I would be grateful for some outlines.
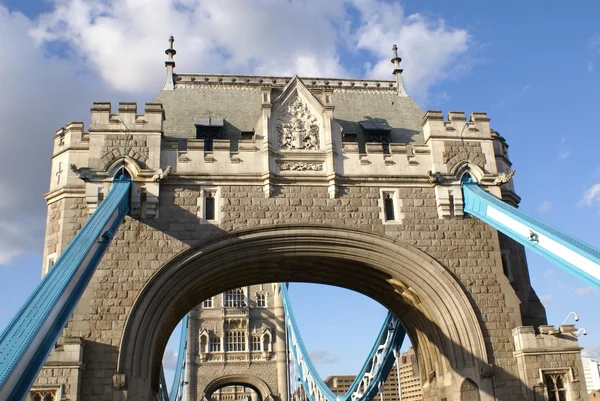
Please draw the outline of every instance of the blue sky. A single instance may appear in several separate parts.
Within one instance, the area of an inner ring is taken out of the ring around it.
[[[163,83],[166,37],[175,34],[178,72],[258,73],[391,78],[391,44],[398,44],[408,92],[425,109],[487,111],[494,129],[507,139],[515,174],[515,185],[524,211],[599,248],[598,228],[600,221],[600,125],[596,122],[600,100],[600,2],[582,1],[565,6],[564,2],[552,1],[507,2],[389,1],[378,0],[300,1],[261,0],[256,2],[191,0],[32,1],[0,0],[0,53],[6,56],[0,66],[0,130],[4,142],[0,149],[0,261],[0,328],[4,326],[39,280],[45,213],[43,194],[47,190],[51,138],[55,130],[71,121],[89,122],[89,109],[93,101],[150,101]],[[307,286],[293,286],[291,293],[304,335],[308,347],[318,355],[316,363],[322,375],[357,372],[385,313],[376,303],[350,292]],[[595,317],[600,294],[534,254],[528,255],[533,285],[547,308],[549,323],[560,324],[570,311],[576,311],[589,334],[580,338],[586,354],[600,357],[600,323]],[[361,350],[347,333],[364,333]],[[373,319],[367,323],[358,323],[357,314]],[[348,313],[344,319],[331,319],[341,311]]]

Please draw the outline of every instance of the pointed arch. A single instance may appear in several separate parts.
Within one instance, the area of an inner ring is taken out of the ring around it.
[[[485,174],[482,168],[472,163],[467,160],[463,160],[454,165],[450,170],[450,174],[455,176],[458,182],[461,182],[464,176],[467,172],[475,182],[480,182]]]
[[[140,165],[138,164],[136,160],[128,156],[121,156],[108,163],[107,174],[111,177],[116,177],[122,168],[126,170],[131,178],[132,181],[136,181],[141,169]]]
[[[461,383],[460,394],[460,401],[480,401],[479,387],[477,385],[473,380],[467,378]]]

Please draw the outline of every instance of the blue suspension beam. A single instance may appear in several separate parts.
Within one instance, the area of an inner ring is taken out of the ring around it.
[[[175,375],[174,376],[173,382],[169,396],[170,401],[181,401],[183,394],[183,389],[185,378],[185,369],[187,344],[188,324],[188,315],[186,315],[181,322],[181,331]]]
[[[482,189],[475,182],[465,181],[462,186],[463,191],[464,211],[474,216],[528,248],[550,260],[571,274],[586,281],[600,290],[600,250],[589,245],[559,230],[553,228],[509,205]]]
[[[113,181],[112,188],[106,197],[42,280],[33,293],[27,300],[0,335],[0,400],[19,401],[23,400],[55,344],[96,269],[115,232],[130,209],[130,180],[124,176]]]
[[[391,371],[395,360],[394,350],[399,350],[405,337],[406,333],[399,321],[392,313],[388,313],[373,347],[364,365],[345,395],[337,396],[327,387],[320,377],[310,358],[299,332],[292,309],[285,283],[281,283],[283,301],[288,339],[294,364],[293,368],[297,381],[304,386],[304,393],[310,401],[370,401],[375,397]]]

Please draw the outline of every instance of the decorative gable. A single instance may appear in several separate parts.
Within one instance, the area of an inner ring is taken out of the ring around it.
[[[273,122],[276,128],[272,132],[277,136],[276,149],[280,151],[320,151],[323,147],[323,105],[306,87],[297,76],[288,83],[279,99],[274,104]]]

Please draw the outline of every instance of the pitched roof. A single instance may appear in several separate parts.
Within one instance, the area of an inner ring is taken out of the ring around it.
[[[164,131],[166,136],[177,138],[195,138],[196,130],[194,122],[204,118],[224,118],[223,137],[233,139],[239,137],[239,131],[253,131],[261,115],[262,89],[266,84],[272,88],[272,102],[276,100],[293,77],[246,76],[195,74],[175,74],[175,90],[162,90],[153,101],[164,105],[165,115]],[[386,122],[391,128],[390,141],[399,143],[422,142],[421,123],[424,112],[410,97],[396,95],[395,81],[360,80],[317,78],[301,78],[308,89],[316,93],[321,93],[325,90],[331,93],[331,104],[335,107],[333,117],[342,126],[343,132],[355,132],[360,141],[364,141],[360,123],[372,120]]]

